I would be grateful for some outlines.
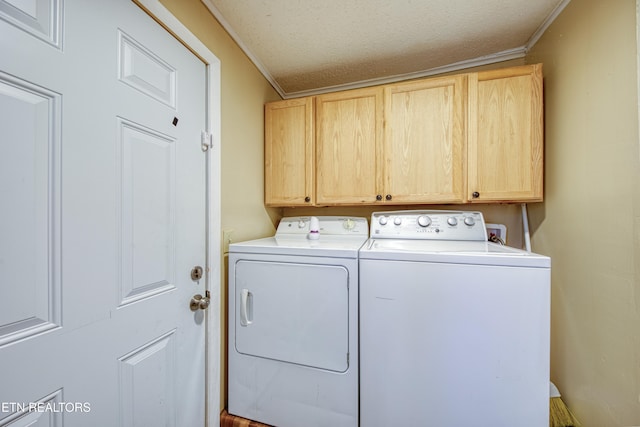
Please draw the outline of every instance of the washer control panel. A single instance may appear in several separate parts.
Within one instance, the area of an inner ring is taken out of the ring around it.
[[[487,237],[484,219],[481,212],[469,211],[423,210],[415,210],[411,211],[399,211],[377,212],[373,213],[371,219],[370,238],[420,239],[425,240],[453,240],[476,241],[486,241]]]
[[[317,216],[319,227],[318,231],[320,235],[326,234],[327,235],[368,235],[368,224],[366,218],[356,217],[324,216]],[[293,235],[298,234],[303,235],[309,233],[311,229],[311,216],[301,216],[299,217],[285,217],[281,219],[276,231],[276,235]]]

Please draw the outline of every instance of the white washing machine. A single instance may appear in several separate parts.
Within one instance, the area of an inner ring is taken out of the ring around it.
[[[229,248],[229,292],[228,413],[279,427],[357,427],[358,420],[358,251],[368,237],[368,224],[365,218],[341,217],[291,217],[281,219],[274,237],[233,244]]]
[[[550,283],[550,258],[488,242],[482,213],[476,212],[446,211],[397,211],[374,213],[371,219],[371,238],[360,252],[360,418],[362,427],[405,425],[449,427],[472,426],[501,426],[538,427],[548,425],[549,407]]]

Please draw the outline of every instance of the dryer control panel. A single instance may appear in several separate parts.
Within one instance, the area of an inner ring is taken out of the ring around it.
[[[487,241],[487,237],[484,218],[481,212],[469,211],[423,210],[376,212],[372,214],[370,238],[410,239],[433,240]]]
[[[306,235],[311,231],[312,223],[318,224],[319,228],[318,233],[321,235],[346,235],[367,236],[369,231],[367,220],[366,218],[341,216],[319,216],[315,217],[309,216],[301,216],[297,217],[285,217],[281,219],[276,232],[276,236],[291,235]],[[317,220],[312,221],[312,217]]]

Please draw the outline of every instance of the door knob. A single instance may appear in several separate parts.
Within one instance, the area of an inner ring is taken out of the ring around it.
[[[190,301],[190,307],[191,311],[203,310],[207,309],[210,303],[209,291],[206,291],[205,296],[197,294],[192,297]]]

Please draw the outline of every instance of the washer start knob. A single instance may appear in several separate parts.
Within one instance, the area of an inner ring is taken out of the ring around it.
[[[425,215],[422,215],[417,218],[417,223],[422,227],[428,227],[432,222],[430,217]]]
[[[464,220],[465,225],[470,226],[476,225],[475,224],[475,219],[472,217],[465,217]]]

